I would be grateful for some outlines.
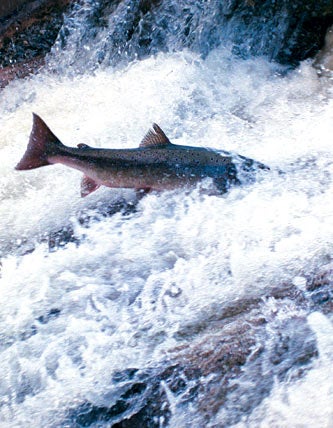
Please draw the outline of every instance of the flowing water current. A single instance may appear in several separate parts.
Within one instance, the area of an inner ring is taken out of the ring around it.
[[[191,335],[179,334],[187,325],[199,325],[234,302],[257,301],[258,313],[266,319],[261,341],[271,343],[288,320],[302,319],[305,325],[297,331],[299,344],[313,339],[315,350],[301,371],[297,364],[286,369],[287,376],[274,375],[274,363],[268,359],[261,366],[261,378],[271,373],[265,393],[260,390],[249,359],[233,381],[243,393],[230,392],[224,406],[216,406],[203,417],[195,401],[186,405],[162,383],[170,409],[168,421],[161,416],[156,426],[185,427],[221,426],[254,427],[333,427],[333,325],[331,312],[322,310],[320,305],[311,308],[306,285],[309,279],[330,269],[333,255],[333,93],[330,78],[318,78],[309,61],[290,72],[261,58],[243,60],[233,56],[228,49],[220,47],[213,50],[205,59],[189,51],[164,53],[117,68],[106,67],[93,73],[59,77],[46,71],[37,76],[13,82],[0,93],[0,248],[1,266],[0,289],[0,427],[62,427],[87,426],[69,418],[68,414],[88,402],[95,407],[110,407],[122,394],[115,374],[160,364],[174,349],[188,346],[201,335],[200,328]],[[228,150],[253,158],[270,166],[271,170],[255,183],[234,188],[222,196],[207,196],[198,190],[151,193],[139,200],[131,190],[100,189],[84,199],[80,198],[80,173],[60,165],[23,172],[13,170],[25,150],[32,123],[32,112],[38,113],[65,145],[88,144],[93,147],[114,148],[136,148],[153,121],[158,123],[174,143]],[[291,299],[280,301],[273,296],[287,289],[302,297],[302,306]],[[111,426],[118,419],[109,419],[90,426]],[[328,296],[332,291],[331,274],[328,278]]]

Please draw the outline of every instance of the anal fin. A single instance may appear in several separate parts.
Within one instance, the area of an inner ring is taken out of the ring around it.
[[[97,183],[91,178],[85,175],[84,175],[81,182],[81,197],[84,197],[88,195],[96,190],[101,186]]]

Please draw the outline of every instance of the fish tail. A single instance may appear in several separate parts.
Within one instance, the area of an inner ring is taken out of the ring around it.
[[[26,151],[20,161],[15,168],[17,170],[29,170],[52,164],[48,161],[49,156],[56,155],[60,152],[61,147],[64,147],[60,141],[52,132],[41,118],[37,114],[33,113],[33,125]]]

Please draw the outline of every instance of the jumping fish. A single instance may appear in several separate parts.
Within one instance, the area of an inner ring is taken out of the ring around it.
[[[254,181],[257,169],[270,169],[261,163],[245,157],[227,152],[198,147],[178,145],[172,144],[160,127],[154,123],[152,127],[144,137],[138,148],[124,149],[101,149],[93,148],[85,144],[78,144],[77,148],[68,147],[62,144],[45,123],[37,114],[33,114],[33,125],[27,149],[21,160],[16,166],[15,170],[29,170],[52,164],[60,163],[83,172],[84,174],[81,184],[81,196],[86,196],[96,190],[102,185],[113,188],[130,188],[147,191],[152,190],[169,190],[179,188],[194,188],[201,180],[211,177],[216,193],[225,193],[231,185]]]

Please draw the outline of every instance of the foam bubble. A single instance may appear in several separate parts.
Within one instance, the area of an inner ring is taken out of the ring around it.
[[[26,425],[34,418],[37,426],[59,425],[64,411],[88,400],[99,405],[109,404],[118,397],[111,372],[149,363],[183,340],[177,334],[181,327],[200,322],[218,308],[222,311],[233,300],[270,295],[272,289],[288,286],[304,287],[304,280],[331,257],[333,237],[332,194],[333,154],[331,144],[333,109],[329,86],[319,80],[308,62],[288,75],[263,59],[242,60],[234,58],[225,50],[217,49],[205,61],[190,52],[162,54],[117,70],[109,69],[70,79],[44,75],[14,82],[3,91],[0,103],[3,114],[1,119],[0,232],[2,263],[0,294],[5,303],[1,310],[1,372],[6,374],[0,392],[3,402],[0,417],[14,426]],[[199,191],[154,193],[142,198],[134,212],[123,215],[119,212],[108,218],[94,214],[94,206],[117,203],[119,197],[134,198],[132,193],[102,188],[83,200],[79,198],[80,173],[61,166],[52,166],[28,172],[13,171],[25,148],[31,125],[31,110],[40,114],[65,145],[84,143],[97,147],[136,147],[152,121],[159,123],[173,142],[234,151],[269,164],[273,169],[255,184],[233,189],[221,197],[201,195]],[[283,411],[286,422],[299,413],[299,404],[314,385],[330,399],[330,385],[318,363],[305,380],[286,386],[291,402]],[[56,231],[65,226],[71,228],[80,244],[70,243],[61,250],[52,252],[39,240],[42,233]],[[284,385],[277,385],[271,403],[252,416],[255,423],[275,421],[283,403]],[[83,211],[94,215],[88,229],[77,220]],[[22,255],[22,242],[32,243],[33,252]],[[303,417],[304,425],[314,420],[308,411]],[[325,411],[320,421],[327,423],[329,416]],[[271,409],[275,416],[270,419],[265,409]],[[323,384],[313,383],[317,373]]]

